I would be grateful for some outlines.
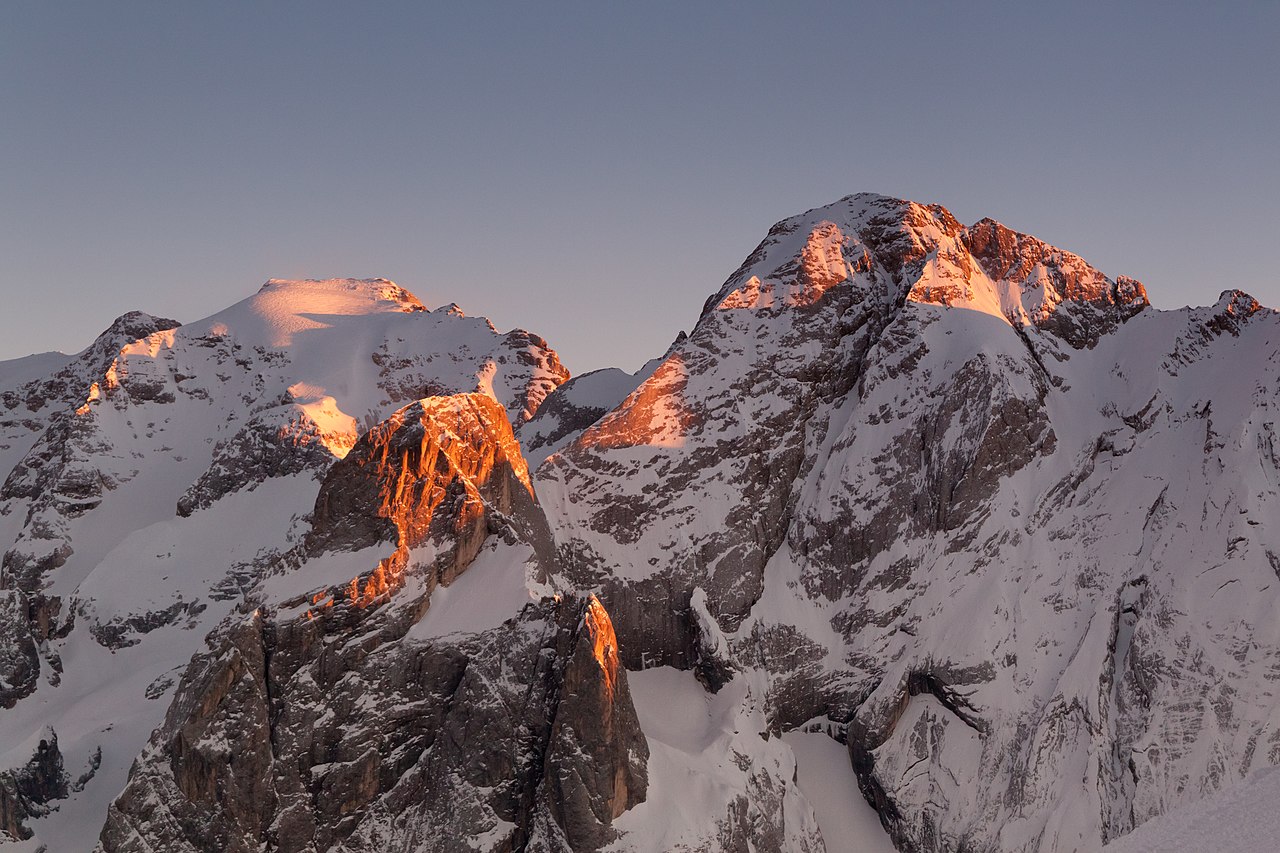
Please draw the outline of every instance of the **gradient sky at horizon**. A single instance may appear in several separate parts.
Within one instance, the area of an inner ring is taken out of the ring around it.
[[[1020,4],[589,4],[69,3],[11,2],[0,36],[0,360],[49,349],[78,350],[126,309],[193,321],[248,296],[268,278],[380,276],[395,280],[432,306],[453,302],[505,329],[519,325],[545,336],[575,373],[610,365],[633,369],[662,350],[778,219],[865,189],[948,206],[965,223],[989,216],[1081,255],[1107,273],[1139,277],[1159,308],[1211,303],[1224,288],[1244,288],[1268,305],[1280,306],[1280,278],[1266,251],[1280,222],[1280,50],[1280,3]]]

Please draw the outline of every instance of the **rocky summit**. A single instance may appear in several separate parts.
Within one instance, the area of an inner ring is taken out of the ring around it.
[[[183,325],[135,311],[117,319],[84,352],[0,363],[0,829],[12,850],[56,853],[463,851],[1054,853],[1097,850],[1280,764],[1280,524],[1280,315],[1233,289],[1206,308],[1154,310],[1143,285],[989,219],[965,227],[944,208],[863,193],[779,222],[707,303],[691,329],[634,375],[613,368],[572,378],[544,338],[423,302],[388,280],[269,281],[257,294],[207,319]]]

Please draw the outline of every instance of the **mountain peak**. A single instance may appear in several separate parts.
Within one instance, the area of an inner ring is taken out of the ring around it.
[[[345,278],[323,279],[269,279],[258,291],[258,295],[272,293],[285,294],[303,299],[331,299],[345,295],[349,298],[363,298],[396,303],[403,306],[402,310],[408,311],[427,310],[425,305],[408,290],[387,279],[381,277],[364,279]]]
[[[252,296],[204,320],[189,326],[197,333],[222,334],[233,328],[242,339],[272,347],[289,346],[299,332],[330,327],[336,323],[363,316],[428,312],[427,307],[410,292],[391,281],[379,278],[365,279],[336,278],[292,280],[271,278]]]
[[[146,337],[157,331],[163,331],[175,328],[181,325],[178,321],[154,316],[145,312],[134,310],[121,315],[115,319],[112,323],[99,337],[109,336],[113,338],[128,339],[132,340]]]
[[[1032,325],[1054,334],[1075,348],[1089,346],[1109,330],[1150,305],[1144,286],[1135,280],[1122,276],[1112,280],[1076,255],[986,217],[966,228],[941,204],[925,204],[872,193],[858,193],[778,222],[704,310],[803,308],[814,304],[835,287],[853,287],[874,295],[888,307],[906,301],[977,310],[999,317],[1016,326]]]
[[[1016,231],[993,219],[983,218],[965,230],[962,241],[992,280],[1027,281],[1037,272],[1036,267],[1041,266],[1057,272],[1058,297],[1069,300],[1110,302],[1125,306],[1135,312],[1149,305],[1145,287],[1135,279],[1120,275],[1112,282],[1077,255],[1053,246],[1033,236]]]

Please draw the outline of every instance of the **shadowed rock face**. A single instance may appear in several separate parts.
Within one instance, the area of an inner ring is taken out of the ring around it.
[[[243,489],[252,489],[269,479],[307,472],[320,479],[334,462],[349,450],[355,439],[354,431],[335,434],[327,433],[303,409],[285,404],[254,417],[232,437],[216,444],[210,466],[188,489],[177,503],[177,515],[185,517],[210,506],[218,500]]]
[[[29,818],[47,815],[52,808],[56,808],[55,802],[68,796],[70,789],[70,780],[65,770],[56,732],[46,726],[30,759],[20,767],[0,772],[0,843],[6,834],[11,839],[26,839],[32,835],[25,823]]]
[[[100,842],[104,851],[252,851],[266,841],[273,850],[473,849],[467,839],[478,834],[492,839],[486,850],[595,850],[614,837],[610,821],[645,798],[647,747],[630,702],[625,671],[598,645],[608,618],[596,600],[567,599],[531,606],[504,627],[427,645],[384,633],[376,610],[366,610],[362,622],[331,635],[321,622],[285,623],[255,612],[219,633],[216,650],[192,662],[167,717],[140,759],[123,794],[113,804]]]
[[[562,833],[565,848],[572,851],[598,849],[614,837],[609,823],[645,799],[648,749],[633,708],[624,670],[620,663],[616,636],[608,613],[594,595],[586,601],[572,651],[559,688],[561,698],[549,735],[548,755],[540,795],[560,833],[547,832],[534,849],[562,849],[550,840]]]
[[[18,590],[0,590],[0,686],[0,707],[8,708],[35,689],[40,671],[40,660],[36,637],[31,629],[28,619],[28,598]]]

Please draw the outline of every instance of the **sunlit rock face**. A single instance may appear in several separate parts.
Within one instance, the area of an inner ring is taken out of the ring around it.
[[[413,549],[431,549],[436,555],[424,582],[449,584],[474,560],[490,533],[510,525],[533,550],[539,563],[537,575],[545,580],[553,551],[552,537],[532,491],[528,471],[502,406],[483,394],[427,398],[404,408],[362,436],[349,454],[331,468],[321,486],[303,551],[312,556],[331,551],[356,552],[386,543],[395,549],[368,578],[331,593],[365,605],[400,586]]]
[[[436,635],[429,626],[433,597],[464,583],[476,560],[489,561],[471,595],[483,602],[490,579],[525,590],[526,579],[546,574],[549,540],[505,411],[486,395],[464,395],[420,400],[369,431],[326,477],[317,500],[314,531],[256,596],[253,610],[232,615],[212,636],[213,649],[189,665],[163,726],[155,733],[111,811],[100,843],[104,851],[259,850],[262,842],[279,851],[417,849],[456,850],[596,850],[616,837],[611,821],[645,798],[647,746],[636,719],[609,614],[597,598],[530,598],[506,611],[481,611],[492,626],[464,620],[461,631]],[[362,555],[349,563],[368,570],[345,585],[316,585],[335,553]]]
[[[633,374],[616,368],[606,368],[573,377],[547,396],[532,419],[514,426],[530,468],[534,469],[550,455],[560,450],[578,435],[614,409],[658,368],[674,348],[682,343],[686,336],[682,331],[666,354],[651,360]]]
[[[483,508],[487,505],[509,515],[517,503],[532,504],[533,495],[528,472],[504,409],[490,397],[472,394],[422,399],[397,412],[362,436],[351,453],[333,467],[319,491],[309,548],[316,553],[334,549],[357,550],[383,542],[410,548],[432,539],[456,539],[460,546],[484,531]]]
[[[267,282],[256,295],[210,318],[183,326],[136,312],[122,316],[94,344],[53,375],[1,390],[5,452],[14,456],[0,492],[0,511],[19,527],[2,560],[8,582],[31,593],[52,585],[51,573],[72,561],[68,574],[82,575],[105,550],[98,546],[78,560],[76,529],[95,525],[76,521],[100,508],[105,496],[131,483],[147,497],[121,496],[115,503],[151,506],[153,496],[172,494],[171,505],[187,516],[234,492],[254,489],[267,480],[307,472],[316,477],[350,448],[359,434],[408,402],[428,395],[476,392],[493,397],[516,423],[529,419],[545,396],[568,375],[540,337],[518,330],[502,335],[484,318],[467,318],[456,310],[431,312],[409,292],[386,280],[344,280]],[[99,543],[129,531],[114,523]]]

